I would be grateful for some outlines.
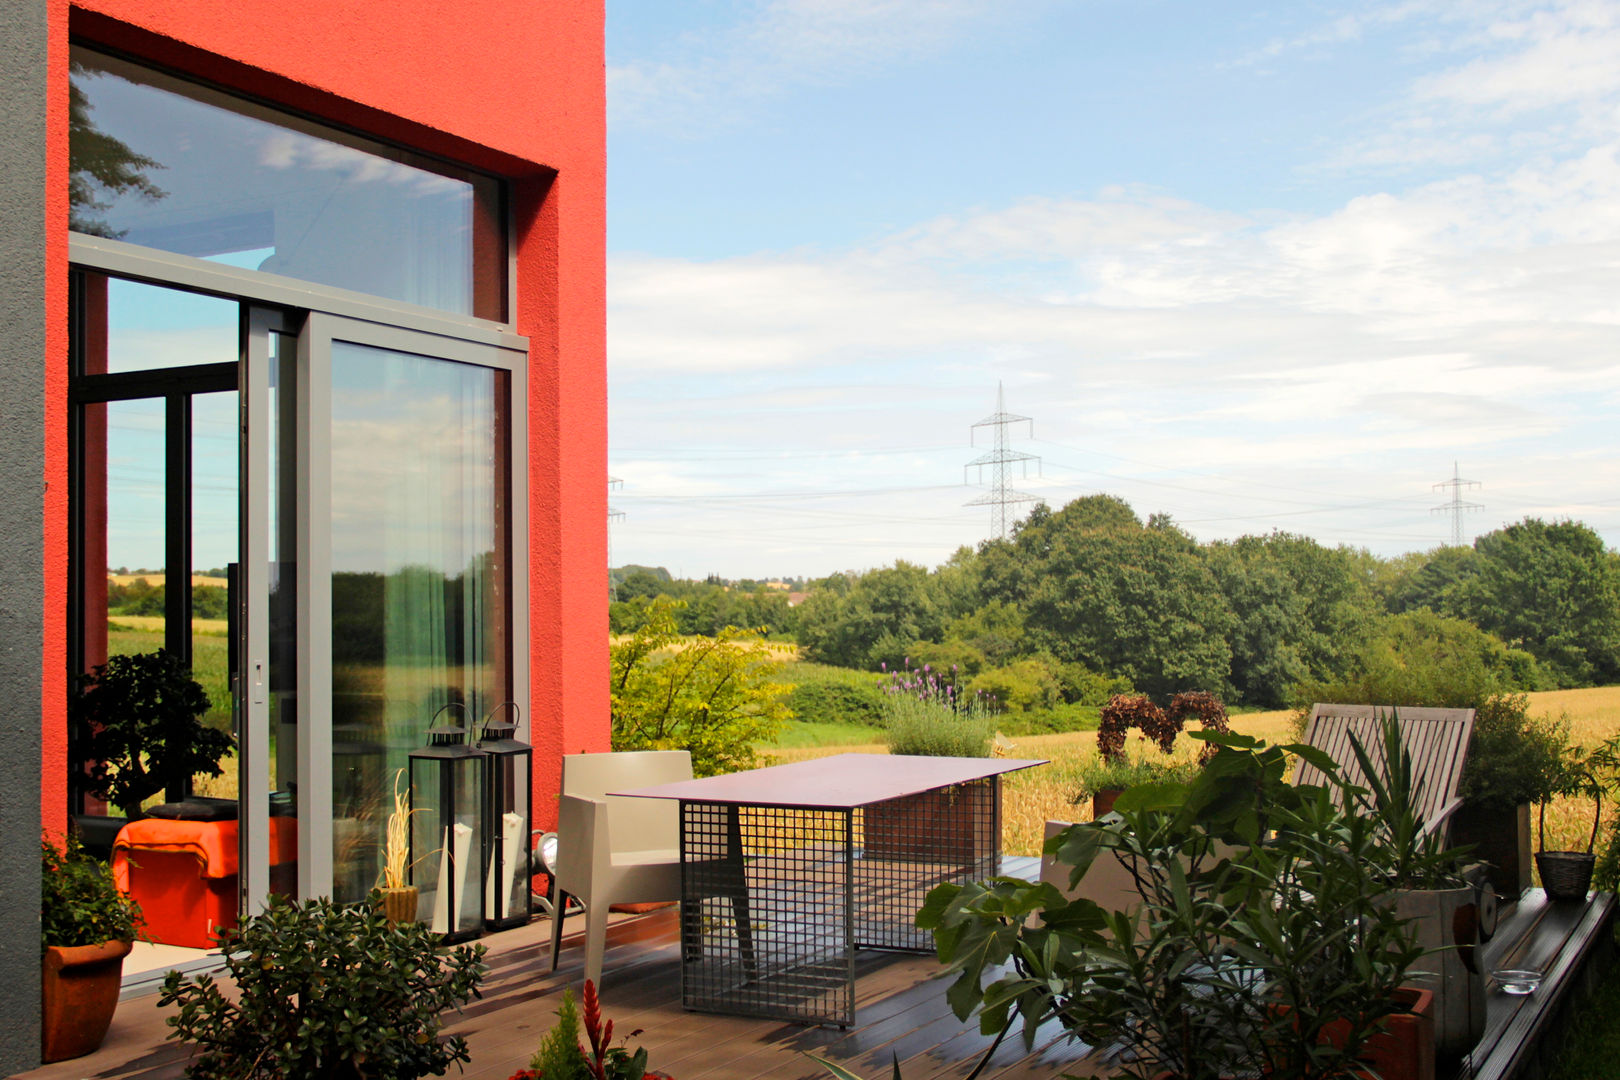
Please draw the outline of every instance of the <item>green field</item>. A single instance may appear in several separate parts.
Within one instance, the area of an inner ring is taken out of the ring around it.
[[[229,731],[231,724],[231,703],[228,666],[229,642],[221,620],[195,620],[193,639],[193,677],[201,684],[212,705],[204,721],[219,730]],[[116,618],[109,619],[108,649],[109,655],[129,655],[154,651],[164,646],[164,627],[161,617],[147,617],[136,619]]]

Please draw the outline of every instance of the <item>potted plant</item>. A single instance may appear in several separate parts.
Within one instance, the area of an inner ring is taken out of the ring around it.
[[[557,1013],[558,1021],[548,1034],[526,1068],[516,1071],[509,1080],[673,1080],[666,1073],[647,1071],[647,1050],[638,1047],[634,1052],[625,1047],[612,1045],[613,1022],[602,1018],[594,981],[586,979],[583,991],[583,1018],[570,990],[565,990]],[[581,1042],[580,1033],[582,1018],[586,1041]]]
[[[410,817],[415,811],[410,808],[410,793],[400,791],[400,782],[406,770],[402,768],[395,771],[393,806],[386,823],[379,893],[383,911],[390,924],[416,921],[418,917],[418,888],[407,883],[413,862],[409,859]]]
[[[113,656],[80,679],[79,692],[70,704],[73,759],[87,763],[86,791],[117,806],[128,817],[139,817],[144,800],[166,790],[171,802],[186,798],[193,775],[220,776],[220,760],[232,746],[231,736],[200,722],[210,706],[208,696],[177,658],[163,649],[150,653]]]
[[[1155,760],[1151,758],[1133,757],[1123,752],[1111,760],[1100,756],[1083,760],[1077,772],[1079,789],[1073,801],[1078,803],[1090,798],[1093,821],[1109,813],[1120,794],[1130,788],[1145,784],[1189,781],[1200,767],[1197,761]]]
[[[86,855],[75,838],[69,837],[61,850],[48,840],[41,842],[42,876],[41,914],[42,930],[42,1056],[46,1063],[82,1056],[97,1049],[106,1035],[119,998],[123,959],[129,954],[140,920],[139,906],[118,891],[105,864]]]
[[[1592,797],[1595,805],[1594,821],[1585,851],[1547,851],[1545,836],[1545,812],[1548,799],[1541,800],[1538,809],[1538,851],[1535,857],[1543,887],[1549,899],[1556,901],[1585,901],[1588,892],[1595,862],[1594,848],[1600,825],[1603,793],[1620,765],[1620,736],[1590,749],[1571,749],[1565,754],[1554,794]]]
[[[1352,733],[1351,746],[1367,786],[1349,791],[1358,814],[1375,823],[1388,855],[1379,872],[1381,891],[1388,895],[1395,910],[1411,924],[1423,955],[1411,968],[1423,978],[1422,987],[1434,992],[1435,1048],[1442,1057],[1458,1057],[1472,1048],[1483,1035],[1486,1017],[1485,978],[1477,961],[1480,923],[1478,889],[1463,875],[1463,850],[1447,846],[1440,831],[1430,828],[1419,810],[1421,789],[1414,777],[1412,759],[1402,739],[1397,710],[1384,717],[1376,756]]]
[[[189,1075],[259,1080],[290,1077],[349,1080],[377,1077],[405,1080],[444,1074],[450,1065],[470,1060],[464,1037],[441,1038],[442,1013],[474,998],[484,973],[483,946],[463,946],[440,952],[437,937],[423,923],[388,924],[375,893],[364,902],[342,906],[324,898],[296,903],[274,893],[267,908],[222,937],[226,971],[235,990],[230,998],[208,973],[188,981],[176,970],[166,976],[158,1006],[178,1008],[168,1019],[172,1037],[194,1046]]]
[[[1531,885],[1531,807],[1552,798],[1569,740],[1568,720],[1529,717],[1527,694],[1495,694],[1479,705],[1460,787],[1463,804],[1451,819],[1451,838],[1457,846],[1472,846],[1475,858],[1487,865],[1487,877],[1498,894],[1514,901]]]
[[[1195,764],[1167,764],[1156,767],[1144,761],[1131,761],[1125,750],[1127,732],[1136,727],[1167,756],[1171,754],[1176,739],[1189,719],[1199,719],[1205,731],[1229,732],[1227,710],[1214,695],[1200,690],[1175,694],[1165,710],[1143,695],[1114,694],[1100,711],[1097,744],[1100,763],[1083,771],[1081,798],[1090,793],[1094,820],[1108,813],[1121,792],[1139,784],[1185,779]],[[1207,745],[1197,761],[1199,765],[1213,754],[1213,745]]]
[[[1393,860],[1376,824],[1324,791],[1286,784],[1287,752],[1246,737],[1198,733],[1219,749],[1190,783],[1140,786],[1122,795],[1112,816],[1071,826],[1048,842],[1048,853],[1072,867],[1071,886],[1078,886],[1098,858],[1120,858],[1132,865],[1144,902],[1132,911],[1105,911],[1084,896],[1067,901],[1054,885],[1010,878],[935,887],[918,917],[918,925],[933,931],[942,961],[958,975],[947,996],[959,1019],[977,1012],[984,1035],[1006,1034],[1020,1020],[1027,1046],[1048,1020],[1090,1045],[1127,1044],[1118,1069],[1141,1080],[1167,1075],[1189,1080],[1260,1074],[1306,1078],[1349,1075],[1371,1051],[1371,1044],[1411,1002],[1399,990],[1419,952],[1401,915],[1379,899],[1379,883]],[[1332,761],[1307,747],[1285,749],[1318,756],[1337,778]],[[1418,1039],[1429,1030],[1420,1021],[1410,1027]]]

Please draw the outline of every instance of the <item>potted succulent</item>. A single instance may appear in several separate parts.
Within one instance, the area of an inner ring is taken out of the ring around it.
[[[400,791],[400,782],[405,773],[405,769],[398,769],[394,778],[393,807],[386,822],[379,894],[384,914],[391,924],[416,921],[418,917],[418,888],[408,883],[413,862],[409,859],[410,817],[414,812],[410,806],[410,793]]]
[[[1497,894],[1514,901],[1531,885],[1531,807],[1553,797],[1570,737],[1567,720],[1529,717],[1527,694],[1496,694],[1479,705],[1460,787],[1463,804],[1451,819],[1451,839],[1456,845],[1473,847],[1474,858],[1486,864],[1488,877]]]
[[[1538,809],[1538,851],[1535,857],[1543,887],[1549,899],[1556,901],[1585,901],[1590,884],[1595,862],[1594,848],[1600,825],[1603,793],[1620,766],[1620,735],[1590,750],[1572,749],[1565,754],[1559,778],[1554,787],[1554,794],[1592,797],[1595,805],[1593,825],[1585,851],[1546,851],[1545,824],[1546,799],[1541,800]]]
[[[231,736],[200,722],[210,706],[208,697],[183,664],[164,649],[149,653],[113,656],[80,679],[79,691],[70,704],[73,759],[88,764],[84,790],[117,806],[128,818],[139,817],[144,800],[167,790],[170,802],[187,797],[192,777],[201,774],[212,777],[221,775],[220,759],[232,748]]]
[[[119,998],[123,960],[129,953],[141,919],[138,905],[118,891],[106,865],[84,853],[76,838],[69,837],[61,850],[48,840],[42,840],[42,1056],[46,1063],[82,1056],[98,1049],[107,1032]]]

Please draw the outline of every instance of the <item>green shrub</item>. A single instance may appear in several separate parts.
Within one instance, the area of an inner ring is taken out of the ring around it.
[[[613,750],[680,749],[690,751],[694,775],[701,777],[754,767],[761,763],[757,746],[768,742],[789,714],[782,699],[788,688],[770,677],[776,662],[762,643],[746,641],[742,631],[729,626],[715,636],[683,641],[676,635],[674,614],[683,604],[660,597],[647,607],[645,620],[630,637],[611,646],[611,734]]]
[[[41,842],[42,878],[41,898],[42,950],[46,947],[79,947],[117,940],[128,941],[135,938],[141,919],[140,905],[118,891],[107,865],[85,854],[76,838],[69,836],[62,851],[47,839]]]
[[[884,697],[882,689],[870,675],[843,681],[821,680],[796,683],[788,693],[784,702],[796,721],[823,723],[881,725],[883,721]]]
[[[887,738],[890,754],[959,757],[988,757],[994,727],[994,717],[981,699],[974,699],[965,707],[958,709],[947,703],[896,695],[889,702],[886,720]]]
[[[1096,731],[1099,723],[1099,710],[1096,706],[1066,704],[1044,709],[1031,709],[1021,713],[1003,713],[996,719],[997,730],[1007,735],[1025,735]]]
[[[1380,618],[1342,676],[1325,681],[1300,683],[1293,694],[1296,705],[1305,712],[1315,702],[1363,703],[1439,707],[1479,707],[1496,694],[1539,689],[1549,681],[1533,657],[1462,620],[1444,617],[1424,609]]]
[[[187,1069],[193,1080],[269,1080],[290,1076],[331,1080],[407,1080],[444,1073],[450,1065],[471,1060],[463,1037],[439,1038],[442,1012],[478,996],[477,987],[484,973],[482,946],[465,946],[440,954],[437,937],[422,923],[390,925],[380,910],[380,896],[374,892],[366,902],[341,906],[323,898],[297,904],[274,894],[265,912],[249,917],[223,940],[226,969],[237,993],[229,998],[209,974],[188,981],[172,970],[164,981],[159,1007],[179,1006],[169,1021],[174,1037],[194,1045],[199,1052]]]
[[[1508,809],[1527,803],[1535,804],[1550,798],[1555,790],[1565,749],[1569,744],[1569,725],[1567,719],[1530,718],[1527,694],[1497,694],[1476,705],[1476,716],[1459,792],[1469,804]]]
[[[1078,802],[1104,790],[1122,790],[1146,784],[1169,783],[1191,783],[1203,766],[1195,759],[1183,760],[1156,758],[1132,758],[1127,755],[1110,762],[1100,756],[1083,760],[1073,775],[1080,784],[1073,801]]]
[[[1049,709],[1063,702],[1061,684],[1051,664],[1041,659],[1023,659],[1007,665],[982,672],[971,679],[967,685],[969,692],[994,699],[1006,712],[1022,712],[1032,709]]]

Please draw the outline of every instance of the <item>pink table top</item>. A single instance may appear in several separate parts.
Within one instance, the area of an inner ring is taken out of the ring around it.
[[[736,773],[613,792],[608,795],[669,799],[718,804],[831,809],[849,809],[1045,764],[1046,759],[961,758],[850,753]]]

